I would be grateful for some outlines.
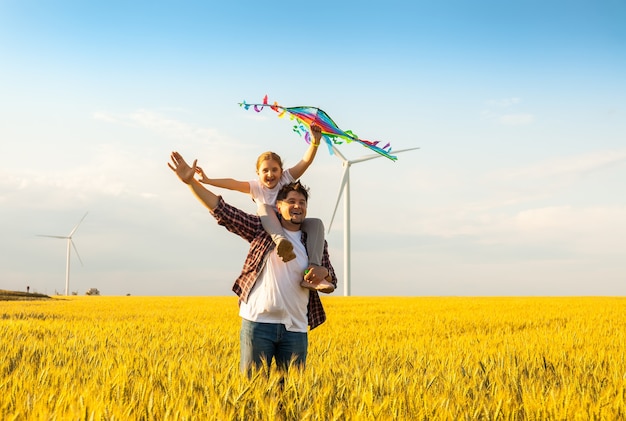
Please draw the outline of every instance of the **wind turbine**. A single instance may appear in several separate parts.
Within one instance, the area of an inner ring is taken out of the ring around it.
[[[344,192],[344,237],[344,296],[350,296],[351,292],[351,276],[350,237],[350,191],[349,172],[351,165],[373,159],[382,157],[382,155],[376,154],[350,160],[346,159],[338,150],[334,145],[331,145],[332,151],[342,160],[343,174],[337,201],[336,203],[328,230],[330,232],[339,203]],[[419,147],[393,151],[393,153],[399,153],[419,149]]]
[[[65,295],[69,295],[69,289],[70,267],[70,255],[72,246],[82,266],[82,261],[78,252],[72,240],[72,236],[77,230],[79,226],[86,217],[88,212],[87,212],[78,223],[71,231],[68,236],[39,235],[37,236],[44,237],[62,239],[67,240],[67,247],[66,268],[66,272]]]

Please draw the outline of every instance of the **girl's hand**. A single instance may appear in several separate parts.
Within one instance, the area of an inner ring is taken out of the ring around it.
[[[321,140],[322,134],[322,132],[321,127],[313,123],[311,126],[311,130],[313,137],[313,145],[315,146],[319,146]]]
[[[209,180],[209,179],[206,175],[201,167],[197,166],[196,167],[195,172],[201,177],[197,180],[201,182],[201,183],[208,184]]]

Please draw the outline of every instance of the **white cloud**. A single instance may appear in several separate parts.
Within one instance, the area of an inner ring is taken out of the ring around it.
[[[573,252],[589,254],[621,254],[626,244],[626,206],[599,206],[577,207],[567,205],[565,206],[551,206],[540,208],[528,209],[518,213],[513,219],[509,221],[512,235],[517,242],[528,242],[539,245],[557,244],[564,249],[568,249]]]
[[[577,155],[563,156],[522,167],[503,170],[493,173],[489,178],[501,180],[504,179],[510,180],[515,179],[519,180],[538,179],[552,179],[558,176],[574,176],[605,168],[609,166],[621,163],[626,162],[626,149],[619,149],[615,150],[606,150]]]
[[[494,100],[488,100],[486,105],[504,108],[517,104],[521,102],[521,99],[516,97],[511,97],[513,98],[509,98]]]
[[[211,140],[219,136],[215,129],[201,128],[196,128],[186,123],[173,119],[167,117],[153,111],[145,110],[139,110],[129,115],[129,119],[140,126],[154,132],[169,138],[178,140],[182,139],[186,140],[204,142]]]
[[[490,100],[486,101],[487,105],[489,108],[481,113],[483,117],[489,120],[495,121],[503,125],[514,126],[527,125],[533,122],[535,118],[531,113],[510,113],[502,114],[503,109],[507,109],[518,105],[522,100],[517,97],[513,97],[509,98],[494,100]],[[492,108],[496,108],[495,112]]]
[[[548,159],[515,168],[502,169],[484,174],[470,173],[446,182],[445,186],[438,186],[436,170],[446,174],[446,169],[431,169],[431,178],[423,176],[433,184],[428,188],[415,184],[415,192],[407,196],[419,197],[419,205],[399,199],[394,201],[394,220],[403,221],[402,226],[386,225],[385,230],[401,236],[410,233],[438,241],[467,243],[478,246],[487,245],[505,250],[542,250],[549,254],[568,253],[573,256],[580,254],[596,255],[602,250],[612,256],[626,246],[626,206],[622,198],[608,197],[604,194],[619,185],[619,174],[623,174],[626,161],[626,149],[597,151]]]
[[[530,114],[524,113],[517,114],[507,114],[499,116],[498,120],[502,124],[515,126],[531,124],[534,120],[534,116]]]
[[[113,123],[117,122],[117,119],[113,116],[107,113],[103,112],[95,112],[93,113],[92,114],[92,118],[96,119],[95,120]]]
[[[404,226],[405,232],[413,232],[420,235],[445,240],[463,241],[480,245],[498,245],[511,248],[531,248],[559,250],[572,253],[598,254],[619,254],[626,246],[626,205],[604,206],[585,206],[562,205],[562,206],[528,207],[515,213],[485,209],[434,209],[419,211],[409,225]]]
[[[195,127],[182,121],[171,118],[155,111],[144,109],[140,109],[129,114],[115,115],[105,112],[96,112],[92,113],[92,117],[97,120],[120,125],[144,128],[158,135],[171,139],[181,140],[205,143],[224,140],[217,130],[210,128]]]
[[[36,168],[24,170],[16,174],[0,171],[0,201],[4,201],[17,208],[30,207],[44,208],[48,206],[56,208],[80,201],[88,201],[101,196],[118,196],[129,195],[146,197],[145,187],[153,185],[154,173],[159,173],[156,162],[132,153],[122,146],[106,145],[99,145],[87,156],[82,157],[80,165],[44,172]]]

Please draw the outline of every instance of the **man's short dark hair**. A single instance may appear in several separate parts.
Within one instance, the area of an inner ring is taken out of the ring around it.
[[[293,191],[297,192],[303,195],[308,203],[309,192],[309,188],[301,184],[299,180],[288,184],[282,187],[279,191],[277,195],[276,201],[281,201],[285,200],[289,193]]]

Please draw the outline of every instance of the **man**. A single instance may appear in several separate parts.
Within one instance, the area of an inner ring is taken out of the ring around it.
[[[220,225],[250,242],[250,248],[241,273],[232,289],[238,295],[242,322],[240,337],[241,358],[240,365],[242,372],[248,372],[252,366],[258,367],[265,363],[269,367],[273,358],[280,369],[287,369],[291,362],[301,367],[305,365],[308,346],[308,328],[313,329],[325,321],[326,317],[318,292],[300,286],[302,279],[315,286],[324,279],[332,284],[332,288],[321,292],[333,292],[337,284],[337,279],[329,259],[326,241],[321,266],[307,266],[308,260],[305,247],[306,235],[300,230],[300,226],[306,217],[308,190],[298,182],[284,186],[278,194],[276,205],[286,234],[293,244],[296,258],[285,264],[277,254],[273,240],[263,227],[259,216],[246,213],[228,204],[219,196],[208,190],[195,178],[197,159],[190,167],[178,152],[172,152],[169,166],[185,184],[189,185],[193,193],[210,211]]]

